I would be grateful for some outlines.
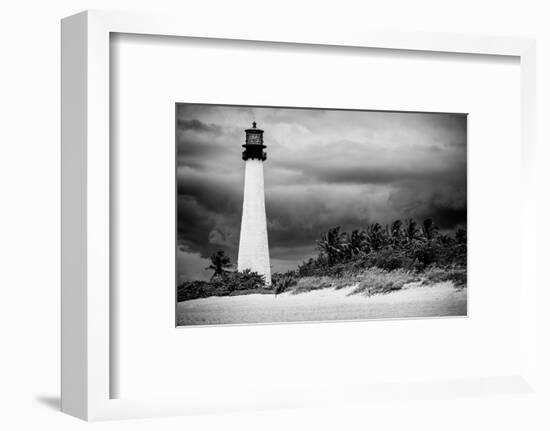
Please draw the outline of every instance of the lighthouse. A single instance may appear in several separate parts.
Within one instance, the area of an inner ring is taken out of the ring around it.
[[[266,159],[265,145],[263,143],[263,135],[264,131],[256,127],[255,121],[251,128],[245,130],[246,136],[242,157],[245,163],[244,188],[243,206],[241,224],[238,259],[238,271],[248,269],[264,276],[267,285],[271,285],[271,274],[267,230],[264,189],[263,163]]]

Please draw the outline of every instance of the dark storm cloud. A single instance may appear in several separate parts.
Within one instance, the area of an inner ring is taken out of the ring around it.
[[[375,184],[390,184],[429,179],[431,181],[439,179],[446,179],[452,172],[448,169],[440,168],[436,166],[422,171],[408,168],[398,169],[387,168],[389,169],[362,167],[354,167],[347,169],[345,167],[333,169],[327,168],[320,169],[316,172],[313,170],[309,171],[311,175],[320,181],[331,183]]]
[[[178,226],[178,242],[187,246],[188,250],[197,252],[203,257],[207,257],[220,247],[234,255],[238,240],[238,224],[240,213],[240,201],[242,197],[238,194],[236,185],[226,181],[221,181],[211,175],[196,172],[192,169],[179,167],[178,172],[178,198],[177,202],[178,208],[177,216]]]
[[[221,179],[216,172],[204,171],[200,171],[194,168],[182,167],[178,167],[178,194],[192,196],[204,207],[208,210],[215,212],[237,212],[241,205],[237,202],[242,199],[242,194],[238,191],[242,186],[240,179],[222,175]]]
[[[219,133],[221,129],[218,126],[206,124],[198,120],[194,119],[190,120],[182,119],[178,119],[177,122],[178,130],[182,131],[191,130],[202,132],[210,132]]]
[[[236,261],[242,201],[244,167],[241,155],[245,129],[255,120],[264,131],[268,157],[265,166],[266,205],[270,252],[274,271],[288,270],[315,253],[315,240],[328,228],[339,225],[348,230],[376,221],[385,224],[399,218],[433,218],[442,229],[451,230],[466,223],[466,116],[458,114],[427,114],[236,107],[179,104],[177,111],[178,242],[181,249],[178,260],[183,278],[204,274],[203,264],[213,251],[222,248]]]

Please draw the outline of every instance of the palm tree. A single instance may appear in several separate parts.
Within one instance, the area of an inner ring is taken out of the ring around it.
[[[402,228],[403,224],[401,220],[397,219],[399,220],[395,220],[391,225],[391,233],[394,238],[400,238],[402,235]]]
[[[392,242],[394,246],[401,246],[404,234],[403,229],[403,224],[401,220],[395,220],[391,225],[390,231],[391,237]]]
[[[349,244],[346,240],[345,235],[340,232],[341,227],[340,226],[329,229],[322,237],[318,242],[318,246],[327,256],[329,266],[337,262],[344,252],[345,248],[349,246]]]
[[[438,234],[438,231],[439,227],[435,225],[435,224],[431,218],[429,218],[424,220],[422,228],[423,233],[425,237],[428,241],[430,241],[435,238]]]
[[[357,255],[363,252],[370,252],[368,243],[366,240],[366,233],[362,230],[357,229],[352,231],[349,241],[350,245],[350,251],[351,255]]]
[[[386,240],[382,226],[378,223],[375,223],[368,226],[367,231],[367,240],[371,249],[375,251],[379,250],[384,244]]]
[[[211,263],[207,269],[211,269],[215,271],[212,276],[213,279],[217,276],[223,276],[227,272],[229,267],[231,266],[231,262],[229,257],[225,255],[224,250],[219,250],[214,253],[210,256]]]
[[[351,258],[353,254],[351,246],[351,239],[350,235],[346,232],[342,232],[340,236],[339,243],[340,257],[344,259],[349,259]]]
[[[408,241],[411,242],[415,241],[415,240],[419,239],[419,232],[417,223],[412,219],[408,219],[407,222],[405,229],[405,235]]]

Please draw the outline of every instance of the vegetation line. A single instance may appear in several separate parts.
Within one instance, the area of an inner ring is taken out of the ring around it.
[[[467,233],[465,229],[459,228],[452,234],[443,234],[431,219],[427,219],[420,225],[412,218],[403,223],[400,219],[384,227],[379,223],[368,224],[365,229],[356,229],[349,233],[342,231],[340,227],[331,228],[317,241],[318,255],[299,265],[296,270],[272,274],[272,286],[266,286],[262,275],[246,270],[241,272],[233,270],[230,258],[221,250],[213,253],[209,269],[214,270],[210,281],[185,281],[178,288],[178,301],[214,296],[240,295],[253,293],[272,294],[276,295],[286,291],[296,294],[326,288],[340,288],[357,285],[352,294],[370,295],[387,293],[401,289],[404,285],[414,282],[427,285],[450,280],[458,289],[466,286]]]

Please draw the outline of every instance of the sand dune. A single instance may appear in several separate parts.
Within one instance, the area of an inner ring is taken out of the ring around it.
[[[249,295],[203,298],[180,302],[177,307],[178,325],[199,325],[288,322],[393,318],[451,316],[465,316],[467,312],[467,289],[457,289],[449,282],[427,286],[410,285],[397,292],[369,297],[361,295],[349,295],[355,286],[341,289],[324,289],[300,294],[284,293],[277,296],[256,294]]]

